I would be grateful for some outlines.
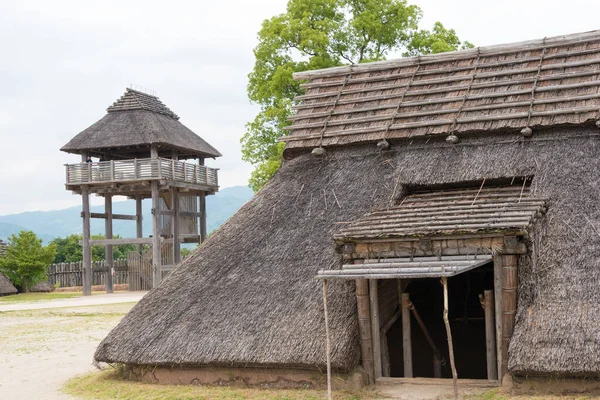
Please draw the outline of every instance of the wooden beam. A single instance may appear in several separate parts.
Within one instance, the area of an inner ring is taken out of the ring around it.
[[[91,265],[90,222],[90,212],[89,193],[88,188],[84,186],[82,189],[82,200],[83,222],[83,236],[82,240],[83,266],[83,295],[86,296],[91,295],[92,275]]]
[[[114,214],[112,216],[113,221],[114,220],[136,220],[139,218],[138,217],[134,215]],[[107,219],[108,217],[108,213],[90,213],[90,217],[94,219]],[[112,198],[112,195],[106,195],[105,198]]]
[[[494,313],[494,309],[495,305],[494,301],[493,290],[484,290],[483,303],[485,316],[486,338],[486,344],[487,376],[489,381],[498,381],[497,370],[497,365],[495,332]]]
[[[357,311],[359,327],[361,346],[362,366],[369,380],[368,384],[373,385],[375,384],[374,373],[372,335],[370,311],[369,290],[368,281],[365,279],[357,279],[356,282]]]
[[[153,235],[152,240],[152,259],[153,281],[153,288],[157,287],[162,278],[161,265],[161,252],[160,229],[160,223],[158,211],[159,209],[159,200],[160,196],[158,186],[158,182],[154,181],[152,184],[152,231]]]
[[[441,279],[443,287],[443,293],[444,305],[443,318],[446,329],[448,343],[449,355],[452,373],[453,380],[454,398],[458,400],[458,378],[455,363],[453,345],[452,335],[448,317],[449,311],[448,293],[447,282],[447,277],[442,277]]]
[[[371,322],[373,349],[374,371],[374,376],[375,380],[382,376],[381,348],[380,341],[380,326],[378,296],[378,280],[374,279],[369,279],[369,296],[370,300]]]
[[[113,247],[111,243],[105,247],[105,257],[107,268],[106,276],[105,280],[106,284],[106,293],[113,293],[113,278],[112,273],[114,266],[114,260]],[[112,203],[112,196],[108,194],[105,198],[105,213],[106,217],[105,222],[105,236],[107,240],[113,240],[113,224]]]
[[[135,245],[142,244],[153,244],[153,238],[151,237],[149,238],[130,238],[108,239],[95,239],[89,241],[90,245],[94,245],[109,246],[133,244]],[[161,243],[165,239],[160,238]],[[81,240],[80,243],[84,243]]]
[[[206,194],[207,193],[203,192],[199,194],[200,219],[200,233],[201,243],[205,241],[207,236],[206,207]]]
[[[411,337],[411,332],[410,307],[409,309],[410,302],[410,298],[408,293],[402,293],[401,296],[402,321],[403,343],[404,377],[409,378],[413,378],[412,346]]]

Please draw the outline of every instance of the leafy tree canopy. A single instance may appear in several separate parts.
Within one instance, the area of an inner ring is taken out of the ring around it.
[[[54,258],[56,253],[56,244],[51,244],[47,247],[42,246],[42,240],[37,237],[32,231],[21,231],[18,235],[14,234],[8,239],[8,244],[4,257],[0,258],[0,270],[7,275],[12,282],[16,285],[22,287],[25,292],[28,292],[30,287],[37,283],[46,279],[47,268]]]
[[[83,261],[82,246],[79,244],[82,239],[82,235],[73,234],[63,238],[54,239],[51,243],[56,246],[56,255],[53,262],[56,263],[67,263]],[[127,258],[127,253],[130,251],[136,251],[136,246],[131,244],[127,245],[121,245],[113,246],[113,259],[122,259]],[[91,247],[92,261],[100,261],[105,259],[105,247],[97,245]],[[91,239],[104,239],[105,235],[92,235]],[[120,235],[115,235],[114,238],[120,238]]]
[[[284,146],[277,139],[286,134],[283,128],[288,125],[295,96],[304,93],[298,82],[291,79],[294,72],[381,60],[385,59],[389,54],[402,51],[407,56],[436,53],[472,47],[469,42],[461,42],[454,30],[445,28],[440,22],[436,23],[432,31],[417,29],[422,15],[420,8],[403,0],[289,0],[286,12],[264,21],[258,35],[259,43],[254,50],[255,58],[254,70],[249,74],[248,94],[251,101],[261,106],[261,110],[254,120],[247,124],[245,135],[241,138],[243,160],[255,165],[249,184],[256,191],[266,183],[279,167]]]

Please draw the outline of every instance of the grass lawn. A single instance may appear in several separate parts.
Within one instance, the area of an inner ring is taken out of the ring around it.
[[[559,396],[541,395],[537,396],[525,395],[514,395],[502,393],[501,389],[494,389],[478,395],[466,396],[465,399],[474,400],[596,400],[600,399],[600,397],[596,396]]]
[[[32,302],[55,299],[60,299],[77,297],[81,297],[83,293],[73,292],[52,292],[50,293],[21,293],[14,295],[4,296],[0,296],[0,304],[12,303],[23,302]]]
[[[92,400],[241,400],[250,399],[273,400],[312,400],[327,399],[327,394],[325,390],[293,389],[272,389],[237,387],[204,386],[184,385],[163,385],[128,381],[122,379],[120,370],[115,369],[98,372],[94,372],[72,378],[65,385],[62,390],[66,393],[81,399]],[[352,392],[334,391],[333,398],[337,400],[350,400],[375,399],[380,398],[374,391],[364,391]]]

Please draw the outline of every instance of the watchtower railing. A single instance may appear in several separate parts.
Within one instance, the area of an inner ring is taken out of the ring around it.
[[[66,164],[66,185],[93,183],[151,180],[171,180],[194,184],[200,184],[217,187],[218,183],[217,169],[176,160],[160,158],[155,159],[148,158],[144,159],[118,160],[72,164]]]

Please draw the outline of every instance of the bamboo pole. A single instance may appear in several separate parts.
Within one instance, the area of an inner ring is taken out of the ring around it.
[[[382,376],[381,350],[380,341],[380,327],[379,316],[378,293],[378,281],[375,279],[369,279],[369,292],[371,311],[371,323],[373,347],[374,373],[374,377],[375,381]]]
[[[502,313],[502,301],[503,297],[502,284],[503,255],[497,255],[493,257],[494,269],[494,304],[496,328],[496,344],[497,366],[497,373],[500,382],[504,373],[502,368],[503,362],[502,337],[503,328]]]
[[[357,310],[361,344],[361,352],[363,368],[368,378],[368,384],[375,384],[374,375],[373,348],[372,343],[372,336],[370,312],[369,291],[368,281],[365,279],[356,279]]]
[[[410,298],[408,293],[402,293],[401,296],[402,318],[403,346],[404,375],[404,377],[413,378],[412,346],[411,335],[411,329],[410,310],[409,306],[410,302]]]
[[[455,365],[453,345],[452,340],[452,335],[448,315],[448,298],[447,279],[446,277],[442,277],[443,292],[444,304],[443,319],[445,324],[447,334],[449,354],[450,360],[453,379],[453,383],[454,395],[455,399],[458,399],[458,392],[457,373]]]
[[[327,295],[327,282],[326,278],[323,282],[323,291],[324,313],[325,322],[326,338],[326,349],[327,371],[327,380],[328,400],[331,400],[332,396],[331,381],[331,363],[330,354],[331,350],[329,329],[328,318]]]
[[[113,246],[108,244],[105,248],[105,257],[107,270],[106,272],[105,279],[106,293],[113,293],[113,281],[114,261]],[[113,239],[113,222],[112,199],[112,195],[105,195],[105,211],[106,215],[105,224],[105,239]]]

